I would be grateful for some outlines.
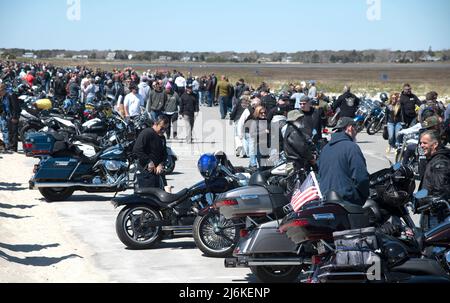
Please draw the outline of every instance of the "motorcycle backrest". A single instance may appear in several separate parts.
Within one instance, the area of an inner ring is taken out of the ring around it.
[[[333,202],[342,202],[343,200],[338,193],[334,191],[330,191],[330,193],[329,191],[326,197],[326,201]]]
[[[250,176],[249,185],[252,186],[263,186],[267,185],[267,179],[268,175],[266,171],[260,172],[259,171],[254,173],[253,173],[251,177]]]

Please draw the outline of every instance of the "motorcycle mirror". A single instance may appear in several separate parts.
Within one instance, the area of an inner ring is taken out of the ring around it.
[[[427,197],[428,197],[428,190],[424,189],[421,190],[414,194],[414,197],[418,200],[423,199]]]

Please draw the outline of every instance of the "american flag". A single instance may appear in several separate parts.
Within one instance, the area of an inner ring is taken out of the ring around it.
[[[307,177],[303,183],[295,190],[293,194],[290,202],[292,207],[295,212],[298,212],[302,206],[311,201],[317,200],[318,199],[322,199],[322,194],[321,194],[318,182],[314,172],[311,172]]]

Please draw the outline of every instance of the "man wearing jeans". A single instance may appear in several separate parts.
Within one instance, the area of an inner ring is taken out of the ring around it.
[[[154,84],[154,88],[155,89],[150,92],[149,99],[146,105],[146,109],[150,114],[151,120],[156,121],[161,114],[162,116],[162,111],[164,110],[166,102],[167,102],[167,96],[164,91],[162,87],[163,82],[161,81],[163,80],[157,80]]]
[[[10,100],[7,94],[5,84],[1,83],[3,84],[0,84],[0,129],[2,133],[3,137],[3,141],[4,147],[5,152],[9,152],[11,147],[10,148],[9,133],[9,121],[11,118],[11,105]]]
[[[198,96],[193,93],[192,84],[187,85],[185,93],[181,96],[180,109],[180,115],[184,118],[187,134],[185,142],[189,144],[193,142],[192,136],[192,132],[194,125],[196,115],[199,111],[199,107]]]
[[[218,82],[215,93],[217,99],[216,100],[219,104],[221,119],[225,119],[228,112],[228,107],[229,99],[230,87],[231,89],[229,82],[226,81],[226,78],[223,74],[221,77],[221,81]]]

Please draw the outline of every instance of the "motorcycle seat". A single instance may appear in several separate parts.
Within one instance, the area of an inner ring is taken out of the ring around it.
[[[74,137],[74,139],[78,140],[82,142],[88,143],[92,143],[98,145],[99,143],[95,135],[82,134]]]
[[[338,193],[332,191],[327,194],[325,204],[335,204],[340,206],[344,208],[348,213],[355,214],[363,214],[364,210],[362,206],[345,201],[340,197]]]
[[[161,189],[151,187],[153,188],[136,188],[135,193],[139,195],[152,196],[156,197],[160,202],[165,203],[171,203],[179,200],[183,198],[188,193],[188,189],[184,189],[179,192],[174,194],[168,193],[165,191]]]

